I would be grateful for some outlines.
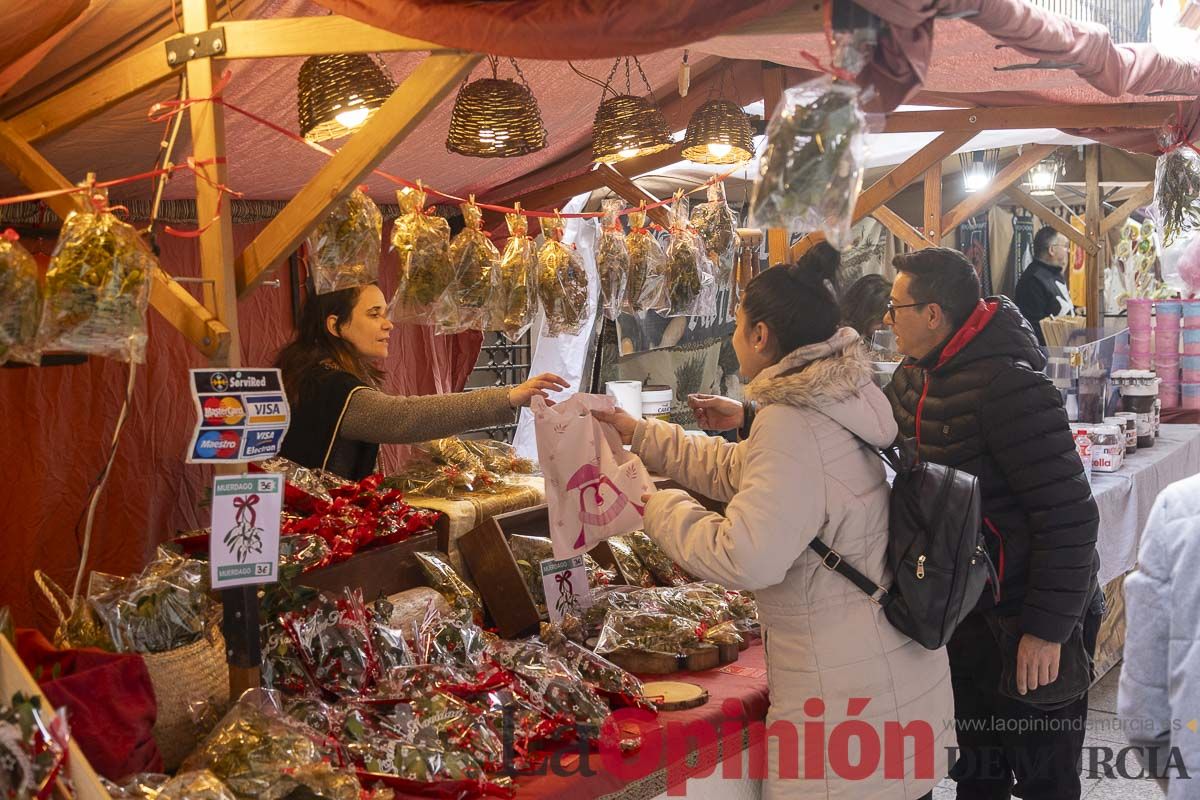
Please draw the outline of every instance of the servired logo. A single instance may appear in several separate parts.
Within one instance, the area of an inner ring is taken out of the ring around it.
[[[205,398],[202,404],[203,418],[203,424],[210,427],[219,426],[231,426],[241,424],[246,416],[245,410],[238,398],[231,396]]]
[[[203,459],[235,459],[239,451],[241,439],[240,432],[236,431],[208,431],[200,435],[196,442],[194,458]]]

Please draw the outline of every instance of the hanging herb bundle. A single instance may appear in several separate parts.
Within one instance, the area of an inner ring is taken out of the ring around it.
[[[602,201],[601,233],[597,246],[596,260],[601,294],[601,301],[606,317],[615,319],[624,301],[625,285],[630,264],[630,257],[619,215],[624,203],[618,198],[609,198]]]
[[[400,283],[388,312],[393,321],[432,324],[437,321],[437,304],[449,287],[453,275],[448,254],[450,234],[448,221],[425,210],[426,194],[418,181],[418,189],[405,188],[396,192],[401,213],[395,222],[391,242],[399,258]]]
[[[1171,124],[1159,135],[1164,152],[1156,161],[1153,204],[1162,229],[1163,245],[1168,247],[1178,236],[1186,234],[1200,227],[1200,155],[1178,129],[1177,125]]]
[[[698,205],[693,209],[690,221],[703,240],[708,256],[715,266],[716,277],[719,283],[727,281],[732,270],[732,262],[738,243],[736,216],[726,201],[724,182],[718,182],[707,187],[707,202]]]
[[[149,280],[157,262],[151,250],[133,227],[117,219],[107,208],[107,196],[101,192],[89,199],[91,210],[70,212],[64,222],[46,274],[45,296],[38,337],[43,350],[61,350],[105,356],[129,362],[143,363],[147,335],[145,318],[149,297]]]
[[[448,253],[453,277],[442,329],[449,331],[479,330],[485,326],[494,280],[494,273],[499,267],[500,253],[482,228],[482,212],[471,195],[470,202],[460,205],[465,225],[464,229],[451,240]]]
[[[668,291],[669,316],[694,315],[693,307],[700,296],[702,285],[701,261],[703,257],[703,242],[689,226],[688,217],[688,203],[681,190],[676,190],[671,213],[670,239],[666,252],[666,263],[665,278]]]
[[[661,308],[663,301],[663,274],[666,257],[661,246],[647,225],[647,215],[643,204],[628,215],[630,228],[626,241],[629,258],[629,265],[626,284],[625,309],[632,313]]]
[[[39,363],[40,355],[36,342],[42,303],[37,264],[32,255],[19,243],[17,234],[10,228],[0,234],[0,365],[10,360],[33,364]]]
[[[528,219],[520,213],[520,203],[515,205],[516,213],[509,213],[505,215],[509,238],[499,263],[494,290],[493,319],[488,328],[500,330],[512,341],[521,340],[531,325],[537,308],[537,263],[533,241],[528,237]]]
[[[760,160],[760,172],[751,197],[751,216],[754,227],[784,228],[801,234],[821,230],[831,245],[840,250],[850,244],[852,217],[863,177],[866,127],[858,86],[823,76],[786,92],[768,127],[766,151]]]
[[[336,204],[307,238],[309,268],[313,276],[315,293],[324,294],[378,281],[380,252],[382,237],[382,215],[378,207],[364,192],[365,187],[359,187],[342,201]]]
[[[578,334],[583,325],[588,307],[588,280],[583,260],[573,245],[567,245],[562,240],[564,233],[564,221],[557,215],[552,218],[543,219],[542,226],[545,240],[538,253],[538,292],[545,313],[548,334],[552,336]]]

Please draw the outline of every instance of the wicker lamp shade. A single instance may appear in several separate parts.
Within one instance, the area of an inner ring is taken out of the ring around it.
[[[535,97],[527,86],[515,81],[492,77],[478,80],[463,85],[458,93],[452,113],[446,144],[448,150],[462,155],[485,158],[522,156],[543,149],[547,142],[546,132]]]
[[[395,91],[397,85],[370,56],[365,54],[339,54],[309,57],[301,67],[298,82],[298,103],[300,130],[302,136],[309,141],[320,142],[345,136],[366,121]]]
[[[610,163],[637,156],[647,155],[667,149],[674,144],[664,115],[658,108],[643,98],[627,94],[608,98],[601,103],[594,118],[593,139],[593,159],[598,162]]]
[[[710,100],[694,112],[689,121],[683,143],[683,157],[692,162],[710,164],[732,164],[749,160],[753,154],[752,132],[746,114],[737,104],[727,100]]]

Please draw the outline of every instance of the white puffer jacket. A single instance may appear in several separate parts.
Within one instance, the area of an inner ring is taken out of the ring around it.
[[[749,439],[735,445],[716,438],[686,435],[682,428],[651,419],[638,424],[632,447],[648,467],[699,493],[728,503],[724,516],[706,510],[684,491],[661,491],[652,496],[645,510],[646,531],[683,567],[696,576],[756,592],[766,638],[771,704],[768,720],[795,723],[800,779],[781,778],[775,748],[769,747],[767,797],[877,800],[921,797],[947,774],[949,751],[955,744],[949,665],[945,650],[928,651],[893,628],[877,605],[844,577],[827,569],[806,545],[817,535],[865,575],[886,587],[891,584],[885,566],[889,490],[880,460],[849,432],[879,447],[890,443],[898,432],[888,402],[872,381],[870,364],[854,331],[845,327],[826,342],[799,349],[757,377],[746,389],[760,407]],[[864,726],[838,726],[846,720],[866,721],[881,745],[878,764],[866,777],[842,778],[860,761],[859,740],[851,736],[848,751],[843,736]],[[825,720],[824,777],[805,776],[805,722]],[[913,738],[906,739],[902,752],[888,746],[888,731],[924,721],[931,733],[917,739],[924,752],[916,753]],[[821,699],[824,717],[813,718],[805,700]]]

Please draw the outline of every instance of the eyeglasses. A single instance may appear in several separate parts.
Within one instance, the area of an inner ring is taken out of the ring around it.
[[[897,309],[916,307],[928,305],[930,303],[913,303],[896,305],[892,299],[889,299],[886,306],[886,310],[884,315],[885,319],[889,319],[894,324],[896,321],[895,313]]]

